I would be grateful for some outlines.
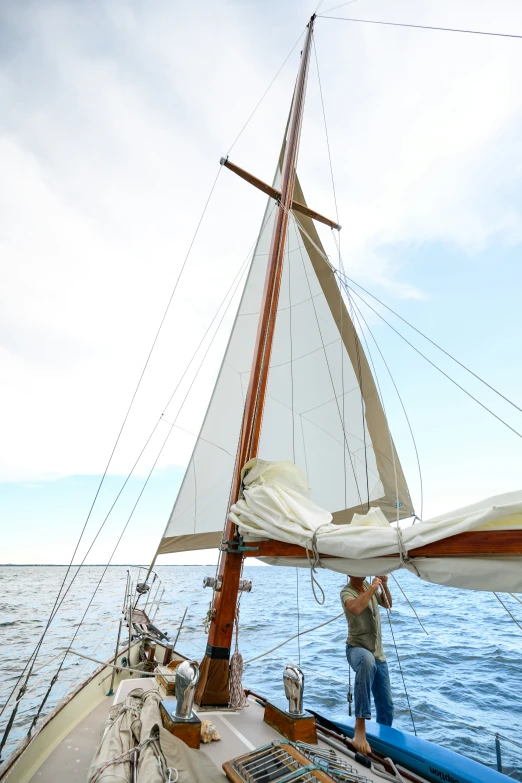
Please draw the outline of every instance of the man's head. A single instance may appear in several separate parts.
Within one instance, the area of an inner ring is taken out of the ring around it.
[[[349,575],[349,578],[352,583],[357,584],[362,584],[367,578],[368,577],[364,577],[354,576]]]

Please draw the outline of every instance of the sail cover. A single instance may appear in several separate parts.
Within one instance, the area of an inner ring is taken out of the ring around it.
[[[405,478],[394,446],[372,374],[332,268],[328,261],[312,220],[301,214],[290,219],[258,457],[272,461],[290,460],[304,472],[310,484],[314,502],[332,513],[334,524],[350,523],[354,513],[367,513],[369,506],[378,506],[389,520],[412,516],[413,510]],[[208,548],[219,546],[226,517],[237,446],[248,385],[265,280],[266,266],[277,205],[269,199],[244,291],[207,413],[158,551],[158,554]],[[297,177],[294,194],[296,201],[306,203]],[[279,167],[273,186],[278,188],[281,172]]]

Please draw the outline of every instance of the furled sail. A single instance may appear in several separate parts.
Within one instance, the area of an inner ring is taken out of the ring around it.
[[[368,362],[312,220],[302,214],[290,220],[258,456],[269,461],[292,460],[308,477],[315,503],[332,512],[335,524],[350,523],[354,513],[365,513],[370,506],[379,506],[388,519],[406,518],[414,513],[410,496]],[[269,248],[277,205],[269,199],[245,288],[207,413],[159,548],[159,554],[219,546],[229,501],[230,489],[256,337]],[[306,203],[297,178],[294,199]],[[274,184],[277,189],[281,174],[279,169]]]

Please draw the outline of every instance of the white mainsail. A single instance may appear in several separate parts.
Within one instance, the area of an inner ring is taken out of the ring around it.
[[[291,460],[307,475],[315,503],[333,513],[335,523],[349,523],[355,512],[366,512],[369,506],[379,506],[388,519],[406,518],[414,513],[410,496],[369,366],[312,220],[301,214],[290,220],[258,456],[269,461]],[[229,502],[230,489],[256,337],[273,224],[278,205],[269,199],[249,274],[208,410],[157,554],[219,547]],[[297,178],[294,199],[306,203]],[[281,172],[279,168],[273,186],[278,188]]]

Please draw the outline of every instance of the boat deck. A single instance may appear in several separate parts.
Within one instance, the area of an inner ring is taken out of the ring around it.
[[[45,760],[30,780],[40,783],[57,783],[57,781],[84,781],[93,757],[100,740],[100,735],[104,724],[107,719],[109,710],[113,702],[113,697],[107,697],[98,705],[65,737]]]
[[[135,687],[156,687],[153,679],[147,680],[130,678],[121,683],[115,697],[106,697],[59,743],[31,778],[31,783],[56,783],[56,781],[84,781],[96,749],[111,705],[124,700],[129,692]],[[228,710],[195,710],[201,720],[208,719],[216,726],[221,739],[208,744],[201,744],[201,752],[205,753],[222,773],[223,779],[227,779],[222,770],[223,763],[275,740],[280,740],[281,736],[263,721],[264,709],[254,698],[249,697],[247,706],[240,711]],[[352,767],[371,780],[367,770],[351,758],[346,758]],[[323,747],[329,747],[320,740],[319,745]],[[165,697],[171,701],[175,697]]]

